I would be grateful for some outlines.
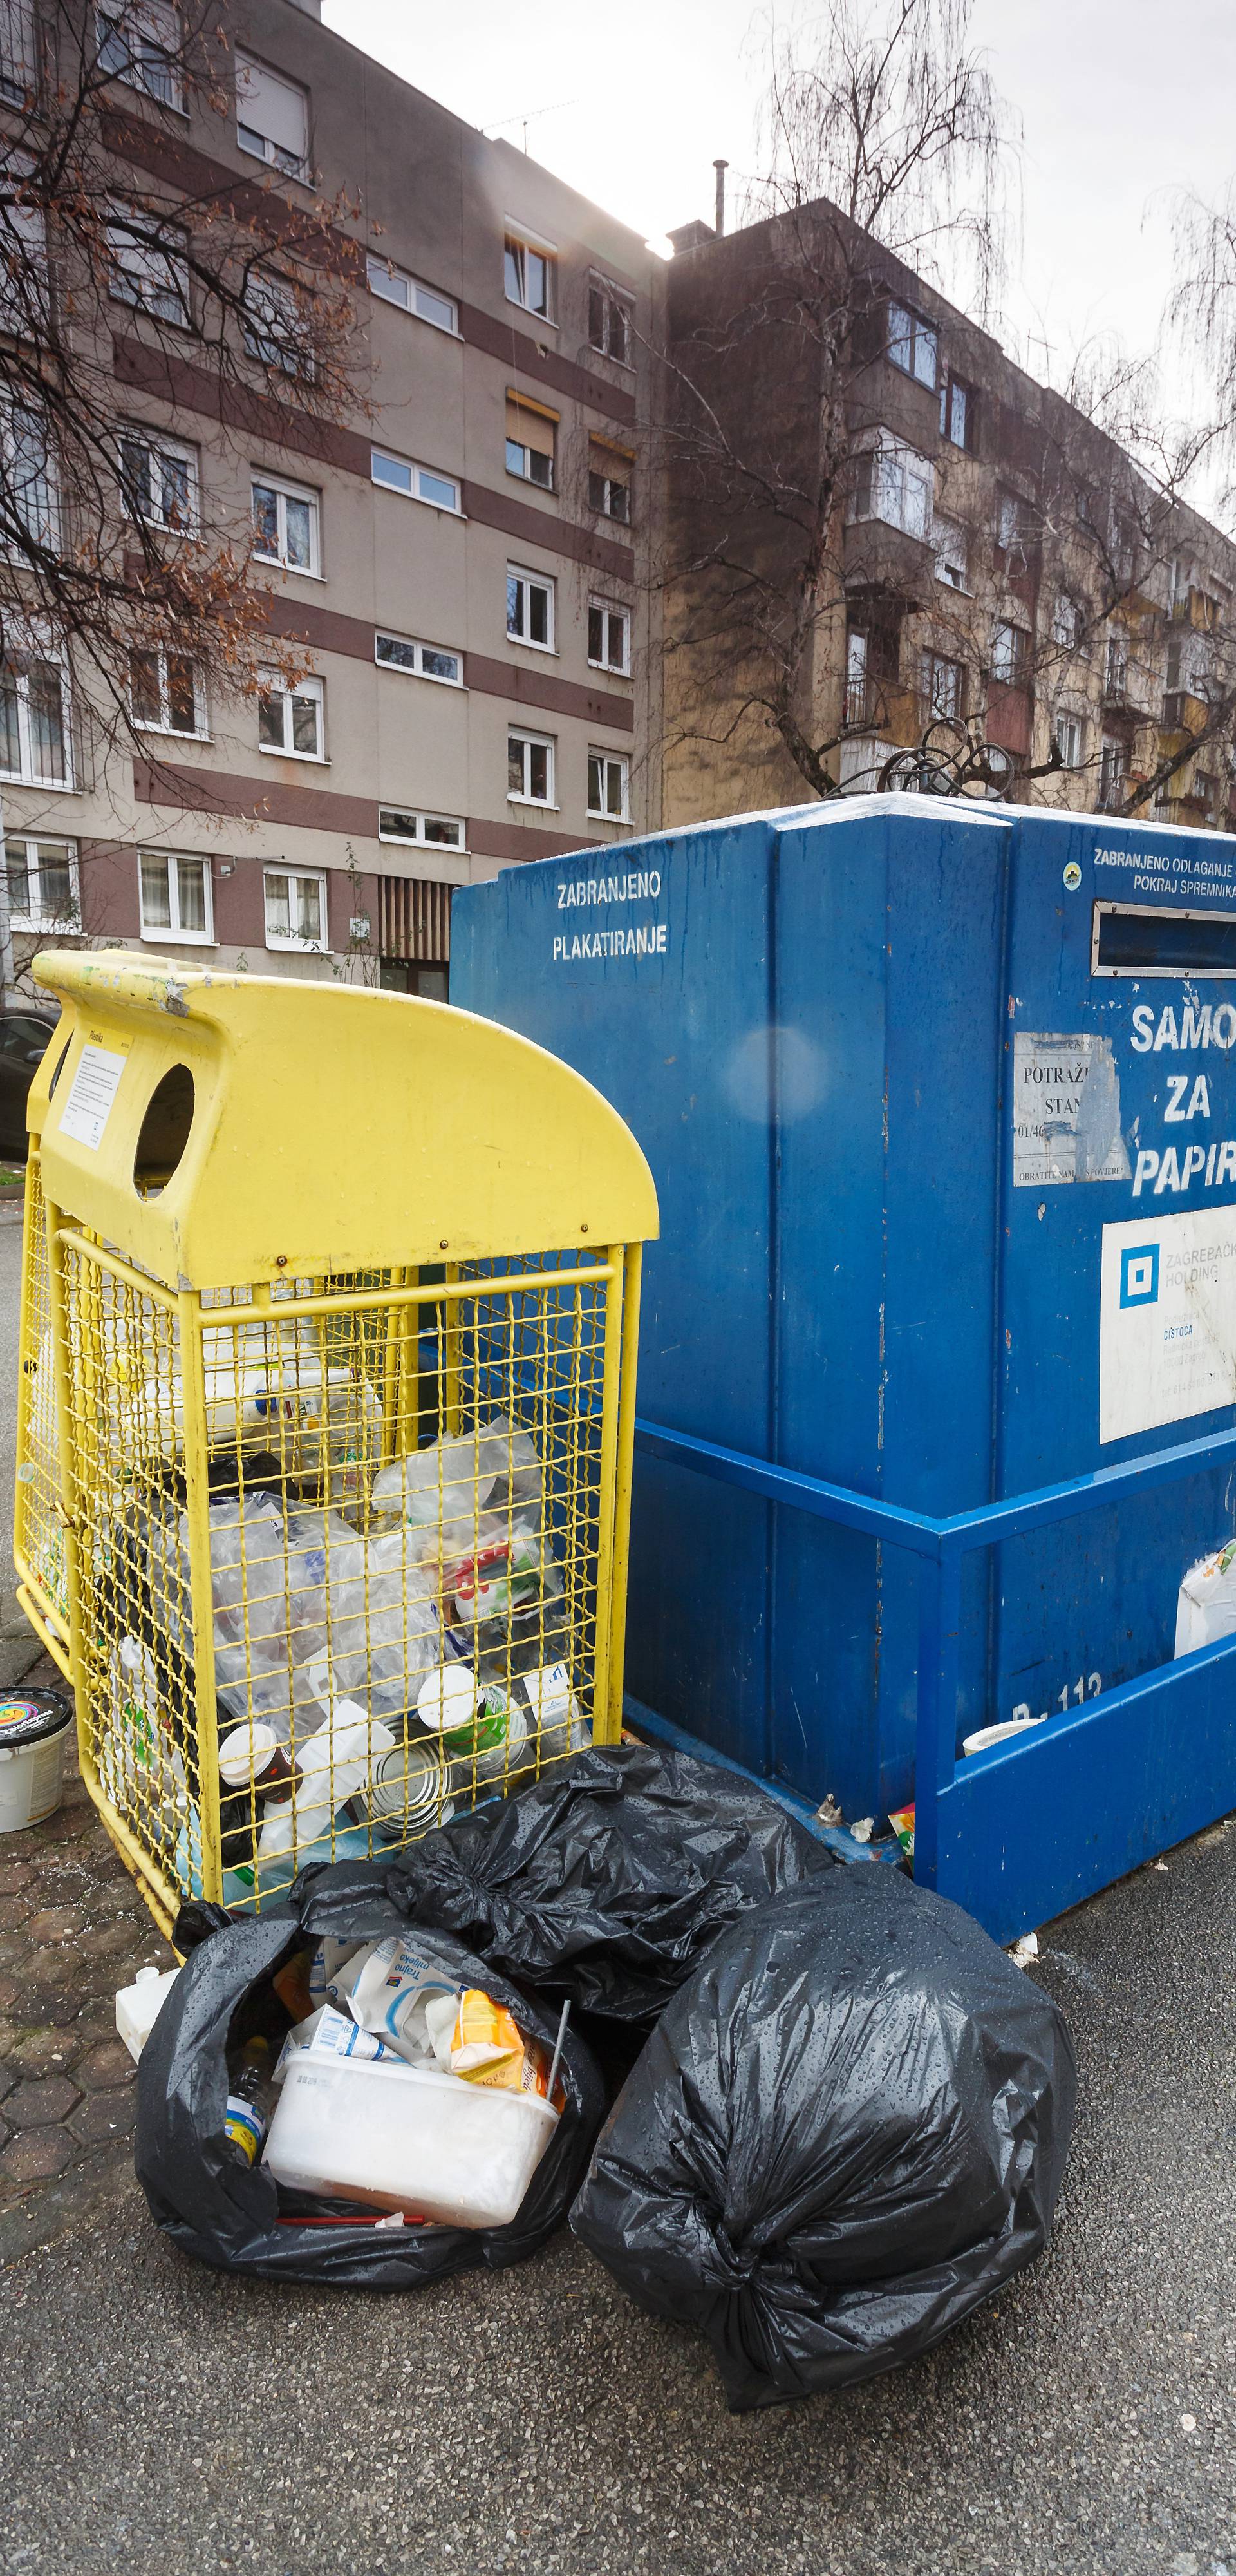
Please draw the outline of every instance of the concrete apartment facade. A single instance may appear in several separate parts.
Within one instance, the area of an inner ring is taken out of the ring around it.
[[[138,314],[115,305],[116,423],[186,469],[239,529],[256,524],[274,627],[306,641],[313,668],[274,743],[258,706],[156,710],[148,761],[127,751],[91,759],[86,726],[63,784],[8,774],[3,790],[16,965],[62,930],[67,896],[85,938],[147,945],[251,972],[348,978],[445,993],[451,890],[517,863],[592,844],[611,847],[659,821],[659,771],[650,761],[659,660],[646,579],[645,370],[652,260],[638,239],[507,144],[490,141],[320,24],[314,0],[247,0],[228,11],[238,79],[235,120],[115,84],[128,164],[137,179],[174,182],[188,152],[196,186],[249,177],[263,159],[293,199],[310,174],[326,196],[343,187],[360,203],[351,230],[367,260],[357,381],[372,414],[330,429],[290,411],[225,431],[188,335],[182,368],[155,362]]]
[[[731,471],[723,495],[686,435],[668,472],[667,555],[692,568],[707,552],[708,516],[734,530],[727,549],[790,599],[806,555],[820,423],[830,389],[821,343],[842,309],[853,325],[841,378],[849,443],[822,546],[815,627],[799,673],[802,721],[843,790],[875,787],[884,763],[938,719],[965,720],[1037,775],[1019,777],[1015,794],[1054,805],[1114,811],[1171,756],[1186,755],[1139,810],[1144,819],[1228,829],[1236,819],[1233,723],[1215,727],[1213,708],[1236,689],[1236,547],[1196,512],[1157,493],[1094,422],[1011,363],[997,341],[823,204],[722,235],[685,226],[666,276],[668,345],[679,366],[704,387],[744,475]],[[802,799],[812,791],[758,699],[771,665],[743,652],[740,621],[727,671],[726,600],[690,569],[666,588],[663,800],[666,824]],[[779,487],[782,506],[761,517],[749,494]]]

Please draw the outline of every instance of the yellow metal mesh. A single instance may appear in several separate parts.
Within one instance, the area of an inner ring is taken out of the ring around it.
[[[613,1533],[612,1445],[620,1303],[608,1256],[487,1264],[434,1278],[390,1273],[291,1281],[281,1290],[174,1297],[81,1236],[61,1237],[75,1513],[84,1770],[130,1857],[170,1911],[181,1893],[256,1904],[282,1896],[306,1860],[387,1853],[469,1805],[532,1779],[586,1741],[605,1704],[604,1639],[597,1604]],[[479,1712],[449,1698],[464,1670],[482,1687]]]
[[[64,1664],[69,1624],[68,1588],[64,1536],[58,1513],[59,1463],[44,1199],[37,1151],[32,1148],[26,1174],[14,1534],[15,1568],[48,1632],[53,1649]]]

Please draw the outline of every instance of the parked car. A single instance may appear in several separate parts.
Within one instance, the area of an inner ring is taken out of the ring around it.
[[[0,1005],[0,1157],[10,1161],[25,1161],[27,1149],[26,1103],[30,1085],[57,1023],[58,1013],[54,1008],[20,999]]]

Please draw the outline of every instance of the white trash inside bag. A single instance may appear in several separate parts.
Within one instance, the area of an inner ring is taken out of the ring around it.
[[[1174,1654],[1177,1658],[1236,1633],[1236,1538],[1201,1559],[1187,1572],[1181,1584],[1178,1596]]]

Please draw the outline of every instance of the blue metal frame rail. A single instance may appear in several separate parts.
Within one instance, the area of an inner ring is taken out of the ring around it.
[[[1008,1941],[1236,1807],[1236,1636],[1172,1661],[959,1762],[957,1752],[962,1558],[967,1554],[1236,1459],[1236,1430],[1217,1433],[956,1515],[937,1518],[636,1418],[637,1451],[909,1551],[920,1559],[920,1637],[916,1738],[915,1877],[974,1911],[996,1938]]]

